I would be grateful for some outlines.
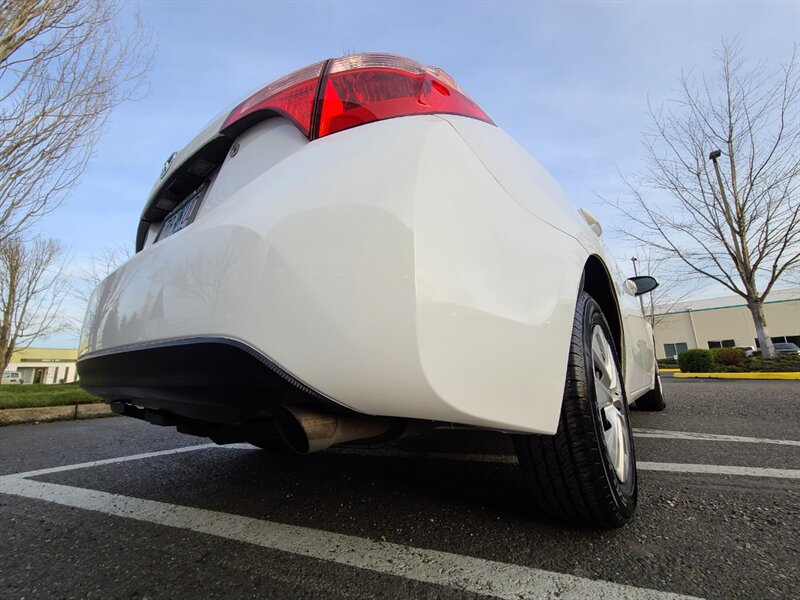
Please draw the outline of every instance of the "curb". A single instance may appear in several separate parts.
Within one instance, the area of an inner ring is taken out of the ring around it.
[[[672,377],[679,378],[702,378],[725,379],[756,380],[800,380],[800,372],[762,372],[740,373],[685,373],[675,372]]]
[[[4,409],[0,410],[0,426],[46,422],[77,420],[106,417],[115,415],[107,404],[81,404],[51,407],[26,408]]]
[[[681,369],[677,368],[659,368],[659,372],[664,373],[679,373]]]

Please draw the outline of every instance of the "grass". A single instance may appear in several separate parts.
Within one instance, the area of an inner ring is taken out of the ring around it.
[[[60,406],[78,404],[97,403],[103,401],[90,394],[75,384],[2,384],[0,388],[0,409]]]

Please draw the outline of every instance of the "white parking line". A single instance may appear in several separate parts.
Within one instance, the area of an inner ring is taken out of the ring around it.
[[[800,470],[744,466],[637,461],[637,468],[642,471],[653,471],[689,474],[703,474],[784,479],[796,480],[800,479]],[[450,460],[464,462],[475,462],[501,464],[518,464],[517,456],[510,455],[431,452],[412,452],[394,448],[378,451],[371,449],[338,447],[328,451],[335,454],[368,456],[378,458],[405,458]],[[223,447],[231,449],[256,449],[250,444],[231,444]]]
[[[18,475],[0,477],[0,493],[14,495],[219,537],[285,552],[421,582],[446,586],[460,590],[502,598],[558,598],[562,600],[592,598],[637,599],[667,599],[688,597],[670,593],[589,579],[522,566],[387,542],[378,542],[358,537],[207,510],[153,501],[93,490],[30,480]],[[115,461],[135,460],[129,457]],[[111,461],[96,461],[107,465]]]
[[[698,474],[728,475],[800,480],[800,470],[703,464],[667,463],[657,462],[637,461],[637,469],[644,471],[653,471]],[[333,452],[343,454],[355,454],[379,457],[428,458],[469,462],[477,462],[501,464],[517,464],[518,460],[514,455],[469,454],[434,452],[409,452],[405,451],[379,452],[355,448],[336,448]]]
[[[151,458],[155,457],[195,451],[212,448],[220,448],[216,443],[207,443],[165,450],[100,460],[42,469],[27,472],[15,473],[12,477],[24,478],[79,469],[131,461]]]
[[[740,436],[691,432],[634,428],[633,430],[635,437],[648,438],[675,439],[683,440],[723,442],[750,443],[767,444],[793,446],[800,447],[800,441]]]
[[[651,471],[657,471],[679,473],[725,475],[785,479],[800,480],[800,470],[720,465],[673,463],[668,463],[637,461],[638,470]]]
[[[0,492],[201,533],[221,537],[285,552],[419,581],[502,598],[679,598],[683,596],[472,557],[362,538],[213,511],[147,500],[87,489],[29,480],[36,476],[216,448],[216,444],[201,444],[180,448],[42,469],[0,477]],[[638,465],[641,470],[687,473],[800,479],[800,470],[640,461]],[[426,458],[507,464],[517,463],[516,457],[505,455],[434,453],[423,454],[394,449],[386,451],[342,447],[333,452],[378,457]],[[254,449],[246,443],[226,446],[232,449]],[[644,433],[668,434],[657,430],[645,430]],[[676,432],[687,435],[691,432]]]

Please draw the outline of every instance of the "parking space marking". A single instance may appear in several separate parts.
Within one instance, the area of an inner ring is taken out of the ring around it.
[[[785,479],[800,480],[800,470],[790,469],[767,468],[719,465],[653,462],[637,461],[637,469],[648,471],[656,471],[680,473],[724,475]]]
[[[653,471],[689,474],[703,474],[800,480],[800,470],[775,468],[704,464],[653,462],[647,461],[637,461],[637,468],[642,471]],[[473,462],[517,465],[518,461],[517,456],[511,455],[435,452],[415,452],[398,449],[391,449],[383,451],[376,451],[372,449],[340,447],[328,451],[334,454],[366,456],[376,458],[390,458],[433,459],[450,460],[464,462]],[[232,449],[256,449],[250,444],[232,444],[224,447]]]
[[[800,470],[722,465],[654,462],[637,461],[637,468],[642,471],[654,471],[695,474],[730,475],[738,476],[787,479],[800,480]],[[389,453],[378,453],[364,449],[350,448],[333,449],[334,453],[366,455],[375,457],[431,458],[467,462],[477,462],[501,464],[518,464],[517,457],[510,455],[478,454],[469,454],[434,452],[423,452],[393,451]]]
[[[590,598],[639,599],[666,599],[689,598],[675,594],[553,572],[512,564],[387,542],[379,542],[354,536],[202,509],[159,502],[93,490],[31,480],[19,475],[0,476],[0,493],[41,500],[57,504],[210,535],[266,548],[412,580],[500,598],[558,598],[562,600]],[[141,459],[145,455],[138,455],[127,460]],[[96,461],[103,464],[113,464],[108,461]],[[93,463],[82,463],[81,469]]]
[[[220,448],[216,443],[207,443],[158,451],[126,456],[61,466],[42,469],[12,474],[13,477],[24,478],[61,472],[124,462],[146,459],[154,457],[178,454],[212,448]]]
[[[672,439],[696,441],[730,442],[743,443],[751,443],[781,445],[800,447],[800,441],[796,440],[787,440],[764,438],[739,436],[693,432],[633,428],[634,436],[642,438],[651,438]]]

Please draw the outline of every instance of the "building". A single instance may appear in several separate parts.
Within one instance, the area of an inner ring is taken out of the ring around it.
[[[51,384],[56,383],[69,383],[75,381],[77,377],[76,364],[78,353],[77,349],[26,348],[14,352],[6,371],[16,371],[20,373],[24,384],[39,383]]]
[[[759,347],[751,314],[743,298],[739,296],[726,296],[716,298],[682,302],[678,303],[666,314],[657,315],[655,327],[656,353],[658,358],[672,358],[685,349],[731,347]],[[768,329],[773,342],[792,342],[800,345],[800,287],[771,292],[764,306]]]

